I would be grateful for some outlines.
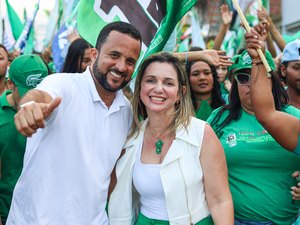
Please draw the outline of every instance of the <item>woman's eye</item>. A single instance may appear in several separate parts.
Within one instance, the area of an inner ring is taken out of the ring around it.
[[[146,83],[154,83],[154,80],[153,79],[150,79],[146,80]]]

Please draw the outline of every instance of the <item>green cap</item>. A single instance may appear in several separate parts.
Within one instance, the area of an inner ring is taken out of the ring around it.
[[[248,50],[244,50],[240,55],[236,55],[232,57],[233,65],[232,64],[229,68],[229,71],[235,69],[234,73],[244,69],[251,69],[252,67],[252,60],[247,51]],[[266,59],[271,69],[275,72],[276,68],[274,61],[270,52],[268,51],[266,51]]]
[[[238,55],[234,55],[231,59],[232,62],[233,60],[233,64],[228,68],[228,72],[232,71],[232,70],[237,68],[238,66],[238,62],[240,55],[241,54],[236,54]]]
[[[15,58],[12,62],[9,69],[9,77],[16,86],[18,89],[18,91],[21,98],[27,91],[36,87],[48,74],[48,69],[46,65],[39,56],[32,54],[25,54],[27,55],[22,55]]]

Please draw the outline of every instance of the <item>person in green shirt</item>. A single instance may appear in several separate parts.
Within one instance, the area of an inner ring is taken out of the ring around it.
[[[8,56],[8,52],[4,45],[0,44],[0,96],[6,89],[6,76],[7,70],[9,63]]]
[[[255,116],[250,97],[251,90],[250,85],[251,70],[254,70],[262,63],[258,61],[252,61],[246,50],[234,61],[235,67],[233,74],[234,78],[232,82],[231,93],[229,97],[229,104],[215,110],[207,120],[211,125],[218,136],[220,140],[225,152],[228,169],[229,184],[233,199],[235,214],[235,225],[245,224],[284,225],[293,223],[298,213],[300,205],[299,202],[294,202],[290,191],[290,187],[296,184],[296,180],[290,175],[295,171],[299,170],[300,166],[300,157],[287,151],[274,140],[274,139],[259,122]],[[287,105],[287,96],[283,89],[277,76],[272,76],[270,79],[272,83],[273,100],[277,110],[285,112],[300,119],[300,111],[292,106]],[[267,57],[270,65],[274,70],[274,64],[271,63],[271,59]]]
[[[48,70],[46,65],[39,56],[29,54],[16,57],[11,64],[9,74],[9,79],[8,81],[12,90],[6,90],[0,97],[0,176],[0,213],[1,219],[0,224],[4,225],[7,218],[10,206],[14,187],[21,173],[26,143],[26,137],[22,136],[17,130],[14,123],[14,115],[16,114],[21,97],[29,90],[35,87],[44,77],[48,75]]]
[[[216,69],[216,67],[211,65],[207,62],[202,60],[189,60],[186,64],[186,71],[189,78],[191,91],[191,95],[196,117],[202,120],[206,120],[209,116],[213,110],[225,104],[225,102],[221,95],[220,84],[218,81],[218,75]],[[196,47],[192,47],[189,51],[198,51],[202,49]]]

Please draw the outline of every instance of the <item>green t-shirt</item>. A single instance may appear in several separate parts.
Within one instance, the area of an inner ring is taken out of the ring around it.
[[[208,120],[207,119],[211,114],[213,110],[209,103],[207,102],[209,101],[203,100],[201,102],[200,100],[200,105],[198,109],[195,112],[195,117],[204,121]]]
[[[229,182],[234,204],[235,217],[244,220],[261,221],[259,222],[271,221],[276,224],[281,225],[285,225],[292,224],[299,211],[300,202],[298,200],[293,203],[290,188],[298,182],[290,175],[295,171],[300,170],[300,156],[294,154],[282,148],[267,132],[256,119],[254,116],[243,111],[241,117],[238,121],[233,121],[222,130],[220,140],[224,149],[227,161]],[[299,110],[297,110],[293,107],[287,107],[285,111],[300,118]],[[219,110],[220,109],[216,109],[207,120],[210,124]],[[222,115],[219,123],[225,119],[229,111],[225,111]],[[216,130],[216,126],[212,127]]]
[[[229,94],[229,92],[225,87],[225,86],[224,82],[221,82],[220,84],[220,88],[221,94]]]
[[[7,218],[11,202],[13,190],[22,170],[24,151],[25,153],[26,138],[19,133],[16,129],[14,122],[14,116],[16,111],[7,101],[6,96],[12,92],[10,91],[5,91],[0,97],[0,158],[1,162],[0,191],[0,215],[3,220]]]

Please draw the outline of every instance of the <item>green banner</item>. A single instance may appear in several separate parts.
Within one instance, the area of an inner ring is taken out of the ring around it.
[[[143,44],[142,49],[142,53],[140,59],[142,59],[154,53],[162,50],[167,42],[177,23],[185,14],[198,1],[196,0],[147,0],[132,0],[124,1],[112,0],[108,1],[90,0],[80,0],[79,4],[77,22],[77,27],[80,35],[94,46],[100,30],[107,24],[114,21],[123,21],[131,23],[133,25],[141,32]]]
[[[7,12],[9,20],[11,27],[12,32],[15,40],[17,40],[21,34],[23,30],[24,26],[19,17],[13,8],[10,4],[8,0],[5,0],[7,7]]]

